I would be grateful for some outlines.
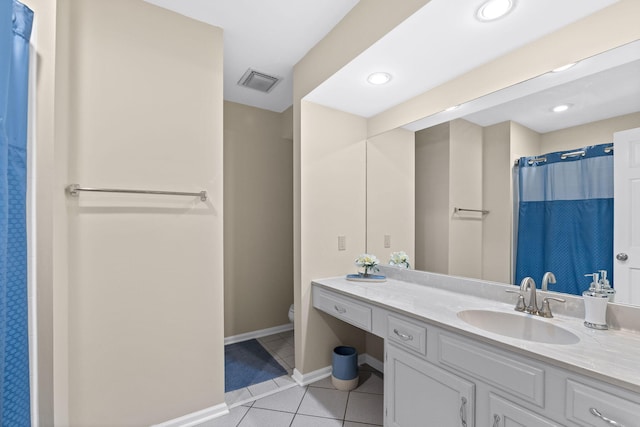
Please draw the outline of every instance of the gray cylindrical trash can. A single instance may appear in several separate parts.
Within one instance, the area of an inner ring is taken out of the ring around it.
[[[332,375],[331,377],[332,383],[337,389],[345,391],[351,390],[357,387],[359,378],[358,376],[357,353],[355,347],[343,346],[334,347],[332,359]]]

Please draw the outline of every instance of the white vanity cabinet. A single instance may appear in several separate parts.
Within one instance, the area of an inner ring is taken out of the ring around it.
[[[402,311],[380,301],[373,303],[366,297],[344,292],[335,292],[329,287],[313,286],[313,306],[385,339],[384,384],[385,414],[385,427],[417,427],[424,426],[447,427],[547,427],[551,426],[572,427],[640,427],[640,393],[617,386],[603,375],[595,376],[578,373],[560,357],[543,359],[533,353],[486,338],[482,335],[464,331],[447,323],[430,321],[427,314],[418,316],[407,310]]]
[[[444,426],[474,427],[474,387],[473,383],[444,370],[393,345],[388,345],[386,351],[384,389],[386,413],[386,425],[395,427]]]
[[[489,398],[489,420],[490,424],[484,424],[493,427],[523,426],[540,427],[558,427],[562,425],[549,420],[514,403],[500,397],[494,394],[490,393]]]

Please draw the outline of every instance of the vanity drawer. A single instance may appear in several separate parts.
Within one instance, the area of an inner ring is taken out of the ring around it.
[[[372,311],[370,307],[362,304],[350,298],[326,292],[314,286],[313,291],[313,306],[331,315],[366,331],[371,331],[372,319]]]
[[[572,380],[568,378],[566,390],[566,418],[580,425],[599,427],[620,425],[628,427],[638,425],[640,414],[640,404],[626,399],[608,392],[594,388]]]
[[[391,315],[389,315],[387,325],[388,325],[387,338],[391,341],[403,347],[414,351],[422,355],[426,355],[426,328],[415,324]]]
[[[544,407],[544,397],[545,375],[544,370],[531,364],[525,359],[518,358],[493,350],[486,346],[470,341],[460,339],[441,333],[439,337],[439,361],[443,364],[462,372],[469,374],[510,394],[540,407]]]

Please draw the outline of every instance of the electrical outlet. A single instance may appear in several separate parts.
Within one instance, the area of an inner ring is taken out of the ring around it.
[[[384,235],[384,247],[386,248],[390,248],[391,246],[391,236],[389,235]]]
[[[346,249],[346,236],[338,236],[338,250],[341,251],[345,251]]]

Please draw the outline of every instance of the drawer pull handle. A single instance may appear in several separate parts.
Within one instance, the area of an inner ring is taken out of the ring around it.
[[[464,397],[461,398],[460,415],[461,423],[462,427],[466,427],[467,426],[466,415],[466,407],[467,399]]]
[[[340,314],[343,314],[347,312],[347,310],[346,309],[342,307],[338,307],[337,305],[334,305],[334,309]]]
[[[396,329],[394,329],[393,332],[404,341],[411,341],[413,340],[413,336],[409,334],[407,334],[400,332]]]
[[[496,414],[494,414],[493,427],[499,427],[500,420],[500,416]]]
[[[624,427],[623,425],[619,423],[614,420],[608,418],[602,414],[595,408],[590,408],[590,413],[606,422],[607,423],[613,426],[620,427]]]

